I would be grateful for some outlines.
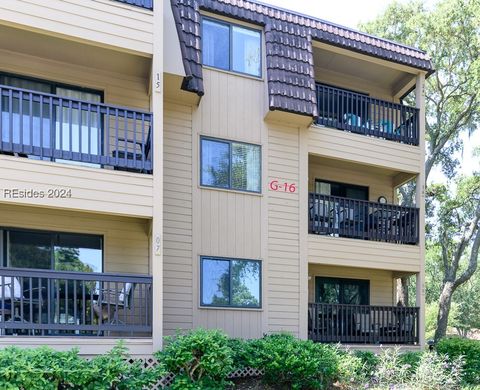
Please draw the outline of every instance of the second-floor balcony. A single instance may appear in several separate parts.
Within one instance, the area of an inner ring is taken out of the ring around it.
[[[412,145],[419,145],[419,112],[417,108],[373,98],[367,95],[318,83],[316,84],[318,112],[317,124],[367,136],[370,136]]]
[[[152,155],[153,117],[152,113],[135,109],[76,99],[63,96],[0,85],[0,153],[35,159],[67,162],[94,167],[115,169],[146,173],[152,173]]]
[[[417,208],[360,200],[309,192],[309,234],[326,235],[349,238],[405,244],[417,244],[419,239],[419,212]]]

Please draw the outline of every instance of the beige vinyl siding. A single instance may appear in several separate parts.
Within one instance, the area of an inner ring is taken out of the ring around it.
[[[309,136],[308,149],[309,153],[321,156],[349,161],[386,168],[399,171],[413,173],[418,173],[420,162],[421,154],[418,146],[414,146],[368,136],[352,133],[331,128],[314,125],[309,128]]]
[[[355,76],[326,69],[319,67],[315,67],[316,82],[337,88],[341,88],[360,93],[365,93],[374,98],[392,102],[395,100],[392,97],[390,88],[386,85],[375,83],[370,80],[366,80]],[[368,64],[364,65],[368,67]]]
[[[407,245],[336,237],[308,234],[308,262],[313,263],[379,269],[412,272],[419,272],[420,266],[422,261],[422,256],[418,245]]]
[[[153,12],[144,9],[109,0],[51,0],[47,2],[43,0],[3,0],[0,5],[0,23],[18,26],[25,29],[43,31],[49,34],[62,35],[74,40],[89,41],[96,45],[113,46],[121,50],[126,50],[151,56],[153,44]]]
[[[0,203],[42,206],[55,208],[106,213],[129,216],[150,217],[152,213],[152,178],[147,175],[93,168],[89,168],[7,156],[0,156]],[[6,190],[17,190],[31,190],[44,193],[45,197],[36,197],[12,198],[7,195]],[[49,197],[48,192],[51,190],[60,190],[71,191],[71,197]]]
[[[164,108],[164,213],[163,217],[164,243],[164,283],[163,287],[164,323],[164,331],[165,335],[174,334],[177,329],[191,329],[193,325],[193,316],[192,235],[192,108],[165,101]]]
[[[104,235],[104,272],[149,274],[149,253],[148,220],[144,219],[109,216],[97,214],[66,211],[34,207],[16,206],[0,204],[0,226],[63,232],[71,232]]]
[[[200,279],[199,270],[200,256],[214,256],[245,259],[262,260],[262,267],[265,267],[262,256],[262,222],[261,218],[262,196],[234,191],[200,188],[199,167],[200,134],[225,139],[247,142],[261,145],[264,130],[262,118],[263,100],[263,82],[258,80],[218,71],[204,69],[205,90],[209,92],[203,97],[193,117],[193,218],[194,224],[193,237],[194,249],[192,259],[194,270],[194,298],[193,303],[194,327],[221,328],[234,337],[254,338],[261,337],[263,309],[250,309],[224,308],[220,309],[200,307],[199,286]],[[263,160],[265,152],[262,148]]]
[[[0,189],[23,189],[46,190],[51,188],[72,190],[72,197],[64,199],[33,199],[9,200],[2,195],[1,201],[69,209],[148,217],[152,216],[152,175],[147,175],[123,172],[106,169],[87,168],[83,167],[2,156],[0,167]],[[146,89],[147,80],[141,77],[135,77],[77,65],[66,62],[60,62],[10,51],[0,50],[0,71],[64,83],[104,91],[104,99],[106,103],[139,108],[149,110],[149,99]]]
[[[379,305],[390,306],[395,304],[394,299],[394,279],[391,271],[348,267],[342,267],[317,264],[309,264],[308,272],[309,276],[309,280],[308,284],[309,288],[309,302],[315,302],[315,276],[352,279],[370,280],[370,305]]]
[[[60,61],[10,50],[0,50],[0,72],[5,72],[52,81],[65,84],[97,90],[104,92],[104,103],[145,110],[149,110],[150,100],[147,89],[148,85],[148,78],[137,75],[116,72],[108,70],[79,65],[75,64],[75,58],[70,61]]]
[[[315,179],[365,186],[369,188],[369,200],[376,202],[380,196],[385,196],[389,203],[394,203],[394,190],[392,177],[388,172],[383,174],[378,171],[372,171],[367,169],[363,166],[358,164],[352,164],[348,167],[339,167],[335,166],[335,162],[331,160],[330,164],[314,163],[309,163],[309,191],[313,192],[315,188]]]
[[[300,309],[299,305],[300,283],[300,260],[299,193],[289,193],[269,191],[268,196],[268,249],[269,259],[266,291],[269,297],[268,314],[268,332],[289,331],[296,335],[300,333],[299,324]],[[298,184],[300,179],[299,174],[300,163],[299,148],[299,129],[286,127],[272,124],[269,128],[268,151],[268,182],[277,178],[281,182],[285,182]]]

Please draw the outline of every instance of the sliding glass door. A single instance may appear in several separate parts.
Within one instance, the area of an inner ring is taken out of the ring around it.
[[[315,280],[315,287],[316,303],[339,304],[368,305],[369,303],[369,280],[362,280],[338,278],[316,277]]]
[[[46,98],[42,104],[29,98],[29,92],[23,91],[19,92],[15,91],[11,96],[1,96],[1,124],[0,129],[2,142],[11,143],[26,147],[23,151],[35,147],[39,147],[49,150],[52,154],[54,149],[69,153],[81,153],[95,156],[101,154],[103,145],[102,130],[102,114],[79,109],[78,106],[70,105],[68,99],[80,100],[85,102],[102,103],[102,96],[100,92],[56,84],[52,82],[37,80],[16,76],[0,74],[0,84],[11,87],[32,91],[52,94],[66,99],[66,105],[50,105],[50,99]],[[68,162],[57,157],[56,162]],[[28,158],[39,158],[29,155]],[[84,165],[91,165],[84,163],[76,163]],[[75,163],[69,160],[68,163]]]
[[[0,231],[3,236],[3,246],[2,263],[5,267],[47,269],[62,271],[99,272],[103,272],[103,239],[101,236],[80,234],[49,232],[30,230],[4,229],[6,230]]]

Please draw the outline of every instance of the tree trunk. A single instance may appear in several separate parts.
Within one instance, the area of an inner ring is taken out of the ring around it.
[[[407,307],[409,303],[409,291],[408,287],[409,281],[409,277],[403,277],[398,279],[397,280],[397,298],[399,303],[403,306]]]
[[[439,309],[437,319],[437,327],[434,338],[436,342],[437,341],[446,336],[447,329],[448,325],[448,320],[449,314],[451,307],[452,297],[454,290],[454,285],[452,281],[445,281],[443,286],[439,301]]]

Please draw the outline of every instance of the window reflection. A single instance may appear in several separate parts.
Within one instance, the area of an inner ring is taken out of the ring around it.
[[[98,272],[102,272],[103,245],[101,236],[65,233],[44,232],[23,230],[6,230],[2,233],[6,236],[6,259],[1,262],[9,267],[24,268],[51,269],[61,271]]]
[[[261,276],[261,263],[258,261],[242,260],[220,259],[202,258],[201,262],[202,294],[201,304],[208,306],[219,306],[248,307],[257,308],[261,306],[261,284],[260,280]]]

